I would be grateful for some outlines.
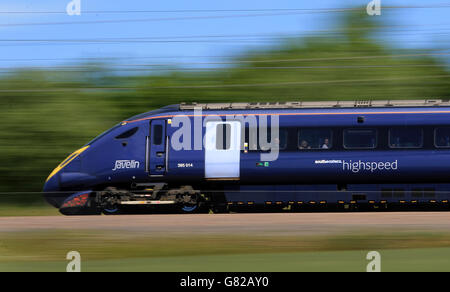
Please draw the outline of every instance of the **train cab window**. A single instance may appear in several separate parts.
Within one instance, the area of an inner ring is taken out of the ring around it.
[[[434,142],[436,147],[439,148],[450,148],[450,127],[441,127],[435,129],[435,133],[434,138],[435,142]]]
[[[129,138],[135,134],[138,130],[139,128],[137,127],[135,127],[131,129],[126,131],[123,133],[115,137],[115,139],[124,139]]]
[[[302,150],[313,149],[317,149],[326,150],[332,148],[332,129],[311,128],[307,129],[304,129],[300,129],[298,135],[298,148]]]
[[[371,149],[376,148],[377,144],[377,131],[374,129],[345,129],[343,134],[344,148],[349,149]]]
[[[397,127],[389,129],[389,148],[421,148],[423,145],[423,129],[414,127]]]
[[[161,125],[154,125],[153,128],[153,145],[161,145],[163,140],[163,126]]]
[[[216,127],[216,149],[219,150],[226,150],[230,149],[231,128],[230,124],[218,124]]]

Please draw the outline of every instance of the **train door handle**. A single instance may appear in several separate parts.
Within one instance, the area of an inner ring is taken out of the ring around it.
[[[164,156],[164,152],[158,152],[156,153],[157,157],[163,157]]]

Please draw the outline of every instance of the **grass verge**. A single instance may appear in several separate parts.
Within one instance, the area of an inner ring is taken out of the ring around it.
[[[256,236],[206,235],[190,237],[185,235],[168,237],[159,235],[143,234],[139,232],[99,232],[80,231],[22,232],[0,234],[0,271],[64,271],[68,261],[65,259],[67,252],[74,250],[81,253],[83,271],[364,271],[368,262],[365,258],[368,251],[375,250],[382,254],[382,271],[450,271],[450,233],[424,233],[416,234],[404,232],[392,233],[365,234],[355,233],[343,235],[312,236]]]

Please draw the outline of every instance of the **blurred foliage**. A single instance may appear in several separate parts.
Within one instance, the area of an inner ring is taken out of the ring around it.
[[[337,272],[350,271],[365,271],[368,263],[365,259],[369,250],[378,250],[382,255],[382,271],[449,271],[450,237],[449,233],[432,231],[413,233],[404,231],[371,233],[358,231],[327,235],[291,235],[219,234],[195,234],[170,236],[166,234],[146,232],[142,230],[128,231],[120,229],[111,231],[97,230],[61,230],[34,232],[2,232],[0,240],[0,272],[23,271],[65,271],[67,263],[64,256],[68,250],[77,250],[82,256],[82,271],[113,271],[196,272],[254,272],[333,271]]]
[[[335,33],[297,38],[289,38],[277,45],[240,55],[234,59],[237,65],[220,67],[213,70],[175,70],[165,71],[149,70],[149,74],[134,75],[117,73],[106,64],[98,64],[76,71],[22,69],[0,75],[0,120],[3,128],[0,132],[0,192],[25,191],[40,191],[47,176],[53,168],[69,154],[102,132],[125,118],[165,105],[192,101],[207,102],[327,100],[397,99],[450,98],[450,85],[444,61],[425,55],[431,51],[396,50],[371,38],[378,27],[373,18],[351,13],[342,19]]]

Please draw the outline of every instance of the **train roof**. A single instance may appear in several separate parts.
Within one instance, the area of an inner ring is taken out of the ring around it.
[[[180,109],[180,105],[176,104],[172,105],[169,105],[158,109],[152,110],[129,118],[124,122],[129,121],[138,120],[151,116],[158,114],[169,112],[179,111]]]
[[[318,101],[320,102],[308,101],[282,102],[269,102],[247,103],[181,103],[179,106],[179,110],[192,110],[196,109],[209,110],[242,110],[249,109],[247,110],[256,109],[310,109],[333,108],[381,108],[404,107],[450,107],[450,100],[432,99],[425,99],[423,100],[372,100],[350,101]]]
[[[234,110],[238,111],[247,110],[260,110],[265,111],[270,110],[307,109],[311,110],[318,109],[360,109],[364,108],[368,109],[383,108],[387,109],[402,108],[429,108],[450,107],[450,100],[432,99],[424,99],[422,100],[375,100],[353,101],[321,101],[317,102],[311,101],[277,102],[240,103],[183,103],[170,105],[140,114],[123,121],[124,122],[134,122],[147,119],[153,116],[158,116],[162,114],[175,114],[178,112],[198,110],[199,109],[207,111],[221,111]]]

